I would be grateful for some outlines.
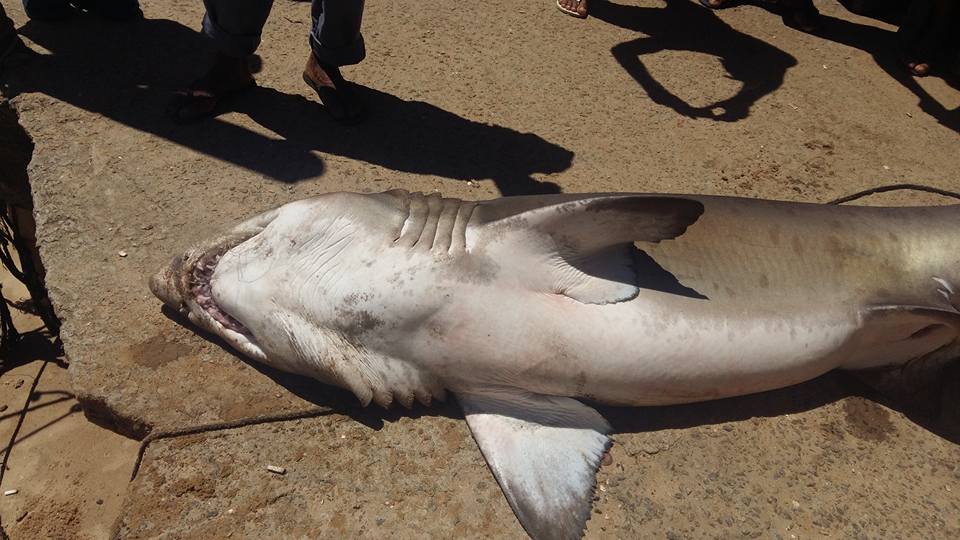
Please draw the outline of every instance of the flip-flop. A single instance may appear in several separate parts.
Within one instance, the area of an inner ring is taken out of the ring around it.
[[[930,70],[930,66],[929,63],[922,61],[911,61],[906,64],[909,71],[913,75],[919,77],[923,77],[929,74]]]
[[[353,114],[348,110],[351,92],[349,88],[350,83],[337,73],[331,77],[336,87],[332,87],[321,85],[312,79],[305,71],[302,76],[304,82],[315,91],[323,104],[324,108],[333,120],[344,125],[355,125],[361,123],[365,118],[365,111],[359,102],[353,100]],[[333,70],[327,72],[330,77]]]
[[[562,12],[568,15],[578,18],[585,19],[587,16],[587,14],[582,14],[575,10],[571,10],[564,7],[560,4],[560,0],[556,0],[556,7]],[[583,0],[580,0],[581,3]]]

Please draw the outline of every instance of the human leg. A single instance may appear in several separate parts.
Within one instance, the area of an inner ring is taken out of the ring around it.
[[[204,0],[206,11],[203,21],[203,31],[213,42],[217,52],[213,63],[206,73],[184,90],[180,91],[167,112],[176,120],[182,122],[194,121],[213,115],[222,101],[254,86],[255,81],[248,68],[248,57],[254,53],[260,43],[262,30],[272,6],[272,0],[265,0],[240,2],[228,0]]]
[[[362,105],[351,88],[351,84],[342,77],[339,67],[359,63],[365,56],[365,47],[360,29],[364,4],[364,0],[314,0],[312,6],[312,30],[310,36],[311,52],[303,73],[304,82],[314,90],[330,115],[339,122],[347,124],[356,123],[363,119],[364,111]]]

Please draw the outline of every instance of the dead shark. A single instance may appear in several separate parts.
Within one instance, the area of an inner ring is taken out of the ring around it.
[[[589,517],[598,464],[611,443],[607,420],[583,401],[628,406],[677,404],[747,394],[796,384],[837,368],[856,370],[908,365],[954,353],[960,328],[957,289],[960,282],[960,206],[896,208],[834,206],[707,196],[631,194],[573,194],[508,198],[474,202],[398,190],[379,194],[334,193],[294,202],[255,217],[177,257],[149,281],[154,295],[251,359],[351,390],[364,405],[427,404],[452,391],[485,458],[522,526],[534,538],[580,538]]]

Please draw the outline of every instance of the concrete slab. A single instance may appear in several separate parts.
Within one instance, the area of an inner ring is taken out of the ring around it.
[[[857,386],[841,376],[828,376],[792,389],[720,402],[679,407],[603,410],[617,429],[611,463],[601,469],[594,512],[588,524],[586,538],[732,538],[887,537],[903,535],[948,538],[960,534],[960,508],[954,491],[960,488],[960,446],[933,435],[896,412],[851,393]],[[142,470],[131,486],[114,535],[119,538],[310,538],[320,536],[359,538],[524,538],[522,531],[454,408],[441,408],[405,416],[380,416],[370,411],[223,431],[154,442],[148,449]],[[285,476],[267,471],[267,464],[285,467]]]
[[[398,187],[474,199],[559,186],[568,191],[696,192],[821,201],[884,183],[918,182],[958,191],[957,94],[941,81],[904,78],[880,55],[892,28],[849,15],[833,2],[820,5],[829,18],[820,38],[782,27],[777,16],[751,5],[712,13],[684,0],[599,4],[586,22],[559,15],[551,3],[455,4],[425,0],[412,11],[407,4],[370,4],[364,23],[369,59],[344,73],[364,86],[371,119],[361,127],[343,128],[329,121],[298,78],[307,50],[308,4],[277,1],[263,37],[260,88],[231,104],[236,111],[198,125],[176,126],[161,115],[171,92],[199,73],[207,49],[198,34],[201,4],[177,0],[146,4],[146,22],[115,25],[87,17],[61,25],[28,24],[16,5],[9,10],[38,57],[3,81],[37,147],[30,169],[41,246],[77,393],[87,415],[127,435],[305,407],[317,401],[344,404],[343,396],[306,382],[258,370],[167,317],[145,287],[146,276],[180,249],[241,218],[291,200],[330,190],[378,191]],[[590,533],[635,537],[641,533],[767,531],[789,538],[781,504],[790,492],[790,520],[806,535],[824,531],[874,531],[941,531],[955,526],[943,482],[955,476],[956,448],[888,410],[891,436],[876,444],[860,439],[856,422],[845,424],[847,400],[806,410],[799,424],[787,416],[738,422],[730,432],[695,419],[674,428],[683,442],[671,448],[673,433],[619,436],[623,469],[619,495],[603,494]],[[136,486],[120,527],[131,535],[158,536],[168,529],[201,536],[216,519],[190,506],[196,491],[173,488],[181,475],[195,474],[216,486],[235,486],[237,492],[214,491],[210,509],[273,507],[269,523],[291,522],[315,534],[342,514],[344,531],[374,535],[378,516],[355,490],[335,509],[317,509],[306,484],[269,504],[257,466],[295,440],[318,439],[296,431],[272,438],[248,430],[203,438],[179,450],[176,441],[159,442],[150,453],[177,455],[184,462],[150,466]],[[386,461],[382,436],[394,441],[414,470],[402,477],[383,468],[367,477],[343,450],[310,446],[342,471],[341,483],[357,490],[362,480],[394,497],[418,500],[407,523],[389,513],[382,526],[398,535],[437,521],[436,534],[462,523],[466,533],[506,537],[520,532],[460,426],[442,417],[391,422],[381,433],[344,421],[360,438],[350,449]],[[424,440],[436,440],[452,428],[461,442],[443,460],[471,465],[471,481],[452,487],[461,469],[425,467],[414,452]],[[451,505],[434,517],[429,504],[445,505],[442,486],[463,509],[482,508],[482,515],[456,518]],[[226,454],[251,465],[218,479],[209,467]],[[648,437],[665,445],[664,458],[626,450]],[[803,485],[803,479],[819,470],[845,489]],[[150,514],[150,496],[168,496],[169,513]],[[896,502],[927,521],[896,513]],[[418,486],[427,486],[435,501],[422,501]],[[869,464],[838,476],[845,465]]]
[[[376,416],[332,416],[159,441],[150,447],[140,474],[132,485],[115,533],[118,538],[296,538],[337,537],[458,538],[523,537],[523,533],[476,449],[464,422],[442,416],[418,419],[403,417],[381,422]],[[286,473],[280,476],[267,470],[266,465],[284,466]]]

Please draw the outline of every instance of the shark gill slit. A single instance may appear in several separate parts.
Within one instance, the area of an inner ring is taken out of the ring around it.
[[[406,216],[394,242],[394,245],[411,249],[431,250],[438,253],[451,254],[462,253],[466,246],[466,230],[477,204],[455,198],[444,198],[437,194],[426,196],[421,193],[410,193]]]

